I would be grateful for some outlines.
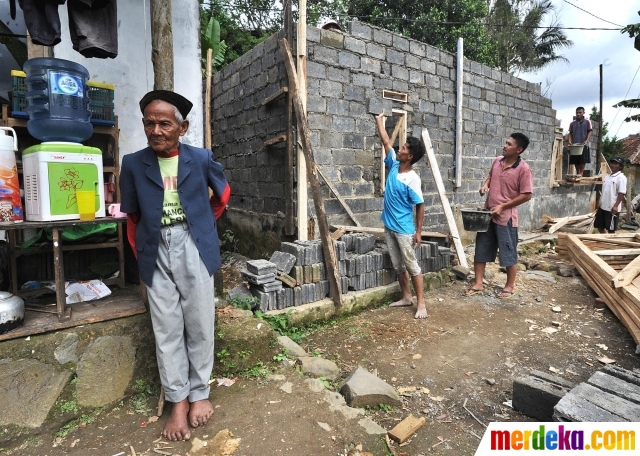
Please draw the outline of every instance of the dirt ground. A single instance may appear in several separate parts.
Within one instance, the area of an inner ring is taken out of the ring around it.
[[[312,392],[301,375],[284,363],[265,360],[276,377],[241,378],[231,387],[213,387],[212,398],[216,412],[210,423],[193,431],[193,436],[203,440],[212,438],[219,430],[227,429],[241,440],[235,455],[344,455],[357,444],[376,455],[391,455],[382,436],[367,434],[357,422],[366,416],[388,430],[410,414],[426,417],[427,423],[402,447],[395,446],[396,453],[419,454],[474,455],[486,424],[492,421],[531,421],[510,407],[514,379],[533,369],[557,375],[576,384],[583,381],[604,365],[597,359],[606,356],[628,370],[640,366],[635,344],[626,330],[608,309],[598,309],[594,302],[595,294],[580,277],[558,277],[555,284],[520,274],[515,294],[510,299],[498,299],[496,295],[506,276],[495,267],[489,267],[490,278],[483,294],[464,298],[463,292],[470,282],[460,281],[426,294],[429,317],[426,321],[414,320],[412,309],[382,307],[324,325],[299,342],[308,352],[335,361],[341,369],[343,378],[360,365],[397,388],[417,387],[417,392],[406,392],[402,408],[375,408],[352,420],[333,409],[324,392]],[[3,452],[12,455],[133,455],[132,449],[139,455],[185,455],[191,447],[191,442],[163,443],[158,440],[167,413],[156,423],[146,423],[153,413],[135,414],[126,399],[121,407],[100,413],[95,421],[56,440],[53,435],[43,433]],[[565,264],[553,252],[532,257],[556,266]],[[228,271],[226,279],[232,282],[236,274]],[[155,398],[149,398],[148,409],[155,407]],[[328,386],[336,388],[338,381]]]

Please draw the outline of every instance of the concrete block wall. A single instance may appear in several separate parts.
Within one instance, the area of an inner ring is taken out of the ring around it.
[[[502,145],[510,133],[521,130],[531,138],[531,144],[522,157],[534,168],[534,198],[519,208],[521,229],[538,228],[542,213],[555,217],[587,212],[590,208],[590,188],[584,186],[549,188],[554,128],[557,123],[551,101],[541,95],[540,86],[469,60],[464,60],[464,74],[462,187],[454,188],[456,72],[455,55],[364,23],[352,22],[347,33],[308,27],[308,93],[307,106],[312,145],[316,162],[364,226],[379,227],[383,200],[381,192],[381,149],[371,111],[401,109],[407,112],[407,134],[420,137],[423,128],[428,128],[449,200],[459,220],[461,207],[473,207],[483,204],[478,191],[487,174],[493,159],[501,154]],[[262,101],[288,83],[276,34],[213,76],[212,123],[214,153],[224,167],[232,188],[232,196],[226,218],[233,227],[265,232],[270,245],[282,240],[285,206],[284,183],[284,143],[265,148],[263,142],[286,132],[286,105],[284,97],[264,107]],[[413,167],[421,177],[425,204],[424,230],[449,232],[431,170],[425,157]],[[330,224],[353,224],[341,205],[321,179],[325,208]],[[384,89],[406,93],[409,99],[404,103],[382,99]],[[309,194],[308,217],[315,217],[313,202]]]
[[[286,72],[278,44],[278,34],[275,34],[213,76],[212,85],[212,141],[215,157],[223,166],[232,189],[229,209],[246,213],[275,214],[285,211],[284,181],[285,177],[285,142],[265,148],[263,142],[286,133],[286,97],[282,97],[263,107],[262,102],[287,84]]]
[[[549,189],[550,162],[556,121],[551,100],[542,96],[539,86],[473,61],[464,59],[462,187],[454,188],[456,75],[456,56],[428,45],[364,23],[352,22],[347,33],[332,30],[308,29],[308,112],[315,158],[362,224],[368,226],[379,226],[382,203],[380,165],[381,149],[371,111],[379,112],[384,107],[388,114],[393,107],[407,111],[407,135],[421,137],[422,128],[428,129],[450,203],[456,208],[482,205],[478,190],[487,175],[493,159],[500,155],[506,138],[513,132],[519,131],[528,135],[532,143],[522,156],[533,169],[536,199],[520,208],[521,227],[532,229],[537,225],[543,212],[553,212],[553,208],[537,203],[548,197],[557,198],[559,215],[588,210],[588,198],[575,193],[585,192],[585,187]],[[431,170],[426,157],[414,165],[414,170],[421,176],[425,205],[424,230],[448,231],[446,222]],[[325,207],[331,223],[350,223],[340,203],[327,191]],[[383,99],[383,89],[408,94],[407,103]]]

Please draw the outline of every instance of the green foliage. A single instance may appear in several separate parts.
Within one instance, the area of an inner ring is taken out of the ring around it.
[[[222,234],[220,240],[220,246],[222,261],[227,262],[231,258],[231,254],[238,251],[238,240],[234,235],[233,231],[229,230],[225,230]]]
[[[270,324],[278,334],[287,336],[293,340],[298,341],[304,336],[305,332],[299,328],[291,325],[290,318],[291,310],[284,314],[272,315],[265,315],[259,310],[255,312],[256,317]]]
[[[252,310],[258,307],[259,302],[257,298],[255,297],[242,296],[238,296],[228,301],[231,305],[237,308],[245,310]]]
[[[601,132],[602,138],[602,153],[607,160],[617,156],[620,156],[624,148],[624,144],[622,139],[617,138],[617,136],[609,136],[609,123],[605,122],[602,126]],[[599,120],[600,118],[599,111],[595,105],[591,109],[590,118],[593,120]]]
[[[132,388],[136,393],[130,400],[130,405],[135,413],[145,415],[151,412],[151,410],[147,404],[149,397],[158,394],[157,388],[152,385],[148,382],[139,378],[135,382]]]
[[[207,25],[201,32],[202,67],[206,70],[206,56],[208,49],[212,49],[212,72],[215,73],[224,65],[224,58],[227,48],[225,41],[220,41],[220,24],[214,17],[210,17]]]
[[[244,3],[238,0],[200,0],[201,8],[201,33],[203,56],[206,56],[206,40],[207,32],[211,26],[211,33],[215,34],[215,24],[209,24],[212,18],[218,23],[219,31],[218,39],[220,43],[224,43],[224,52],[216,52],[213,45],[214,55],[218,54],[215,67],[218,71],[225,66],[250,50],[269,36],[277,31],[281,22],[281,13],[274,15],[272,4],[269,0],[252,0]]]
[[[273,356],[272,360],[276,362],[282,362],[288,359],[288,352],[285,348],[281,348],[279,352],[279,353],[274,356]]]
[[[240,372],[239,375],[246,378],[261,378],[266,377],[268,371],[265,365],[262,361],[258,361],[253,367],[247,369]]]
[[[514,74],[523,71],[537,71],[550,64],[557,61],[569,62],[565,57],[557,53],[560,49],[570,47],[574,44],[568,39],[556,17],[556,10],[551,0],[493,0],[489,14],[488,34],[496,49],[496,58],[495,65],[502,71]],[[547,22],[547,18],[552,18],[546,28],[540,29]]]
[[[391,412],[393,410],[393,406],[392,406],[382,403],[377,404],[379,405],[366,407],[366,409],[374,411],[379,410],[380,410],[387,413]]]
[[[487,0],[433,0],[429,1],[399,0],[392,2],[381,0],[348,0],[348,13],[364,22],[393,31],[442,49],[455,53],[457,49],[457,41],[460,36],[464,39],[464,49],[465,57],[489,65],[494,65],[495,45],[490,38],[484,25],[488,13]]]
[[[77,413],[78,409],[77,402],[74,400],[70,401],[59,401],[60,409],[63,413],[73,413],[73,414]]]
[[[326,389],[333,390],[332,385],[330,381],[324,377],[318,377],[318,380],[323,384]]]

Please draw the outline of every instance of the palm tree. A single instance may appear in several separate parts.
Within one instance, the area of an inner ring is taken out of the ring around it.
[[[494,0],[491,5],[489,15],[488,34],[498,48],[497,66],[500,70],[513,74],[523,71],[534,72],[539,70],[551,63],[558,61],[569,62],[565,57],[557,53],[560,49],[571,47],[574,43],[568,39],[555,15],[555,8],[550,0]],[[551,18],[551,23],[546,28],[543,24],[547,18]],[[542,33],[538,32],[543,29]]]

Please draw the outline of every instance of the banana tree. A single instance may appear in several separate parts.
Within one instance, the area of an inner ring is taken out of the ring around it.
[[[202,65],[204,70],[206,66],[206,56],[208,49],[212,49],[212,68],[214,73],[220,69],[224,62],[224,58],[227,48],[227,46],[224,40],[220,41],[220,24],[215,18],[211,17],[206,27],[201,35]]]

